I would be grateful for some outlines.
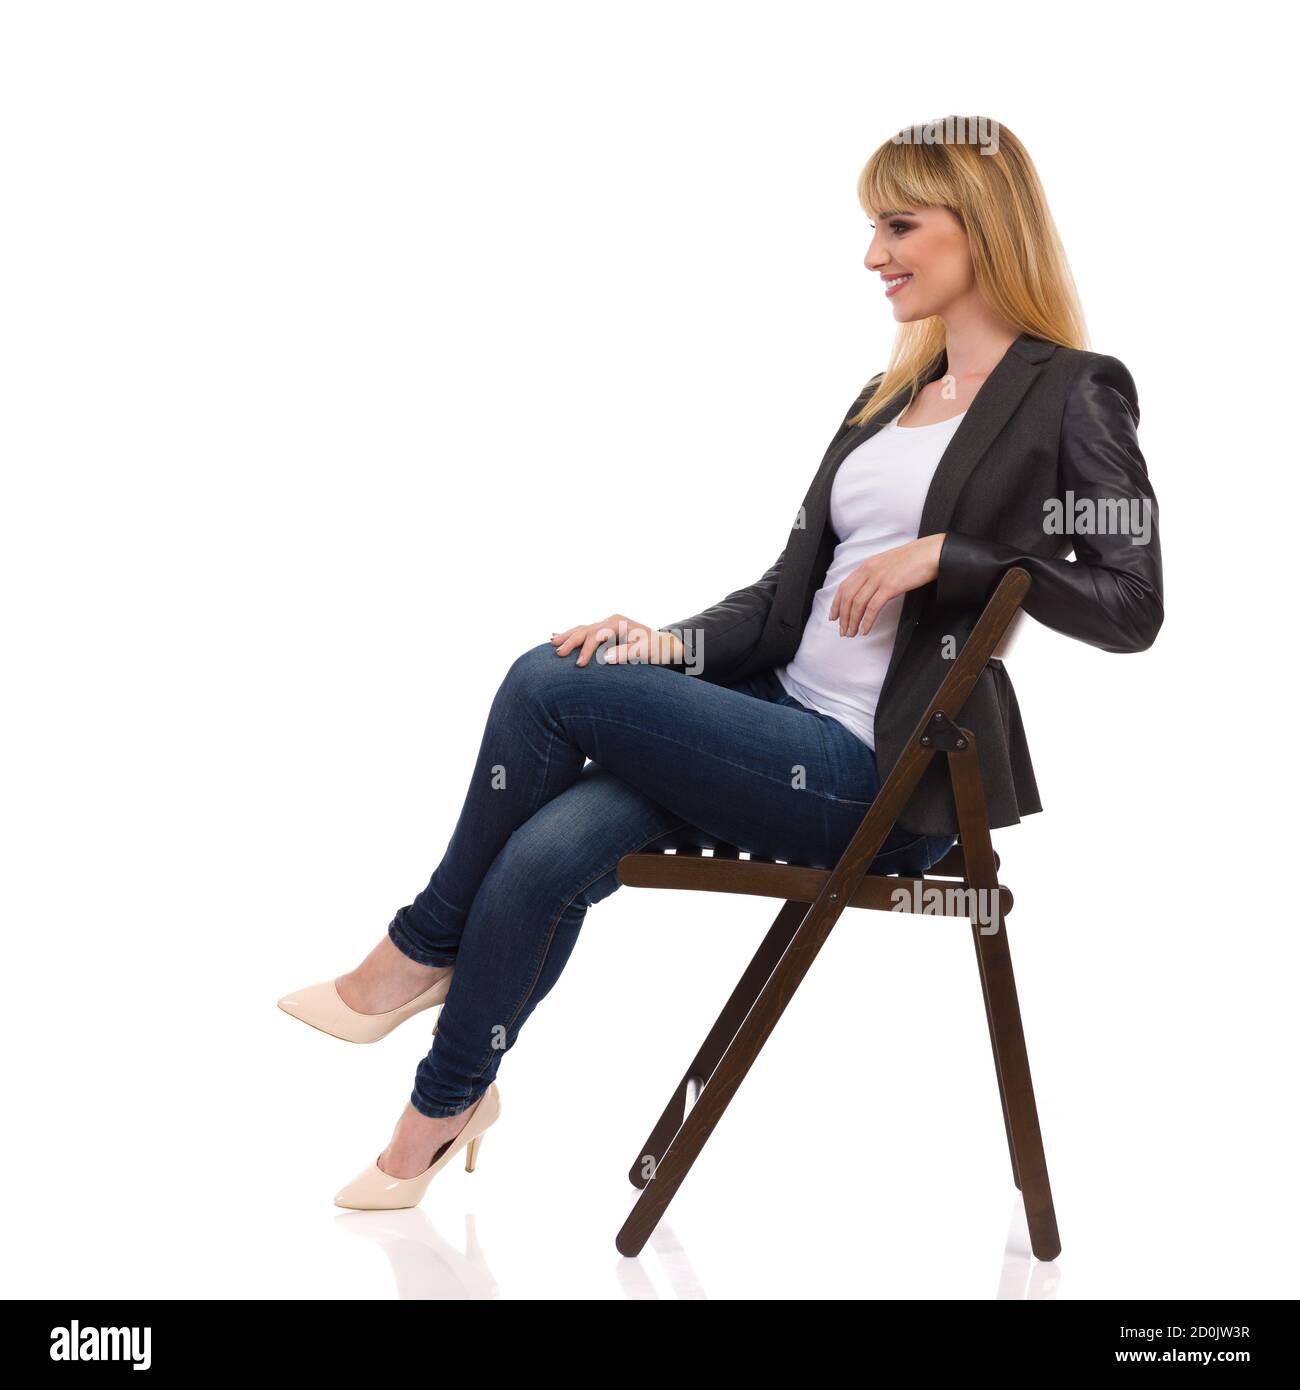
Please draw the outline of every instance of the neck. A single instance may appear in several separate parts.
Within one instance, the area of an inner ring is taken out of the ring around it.
[[[1020,330],[993,313],[982,303],[956,307],[940,316],[944,325],[947,360],[946,374],[958,380],[970,377],[982,377],[989,374],[1020,335]]]

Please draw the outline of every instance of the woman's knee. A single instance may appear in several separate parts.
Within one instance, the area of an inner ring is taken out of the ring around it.
[[[534,645],[518,654],[507,669],[504,680],[509,683],[526,685],[536,683],[564,660],[558,656],[556,647],[548,641]]]
[[[556,647],[548,641],[524,650],[509,666],[498,692],[498,700],[507,704],[546,708],[559,718],[565,705],[561,697],[566,690],[581,694],[584,701],[605,690],[603,678],[616,671],[627,681],[627,672],[636,668],[622,666],[607,668],[601,660],[605,644],[597,647],[586,667],[577,667],[580,647],[562,656],[558,655]]]
[[[501,691],[510,696],[527,699],[537,699],[553,688],[556,681],[566,674],[577,658],[576,651],[565,657],[558,656],[556,647],[548,641],[536,645],[525,650],[517,656],[508,668],[501,684]]]
[[[552,833],[547,817],[539,812],[516,829],[496,856],[476,895],[475,909],[483,906],[487,917],[515,918],[553,914],[562,909],[573,899],[581,884],[576,873],[574,844],[563,836]]]
[[[489,900],[492,912],[507,911],[510,904],[525,904],[530,914],[554,915],[573,905],[586,908],[618,889],[617,862],[626,846],[635,844],[658,824],[671,829],[673,819],[663,822],[663,813],[657,810],[649,824],[645,818],[653,803],[630,787],[593,765],[587,768],[575,785],[550,801],[514,831],[496,857],[475,899]]]

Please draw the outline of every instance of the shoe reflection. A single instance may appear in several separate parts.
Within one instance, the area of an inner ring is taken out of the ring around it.
[[[335,1226],[353,1236],[379,1243],[391,1264],[398,1300],[486,1300],[499,1298],[498,1285],[486,1262],[476,1236],[474,1216],[466,1214],[463,1252],[439,1235],[426,1213],[418,1207],[385,1211],[354,1211],[335,1217]]]

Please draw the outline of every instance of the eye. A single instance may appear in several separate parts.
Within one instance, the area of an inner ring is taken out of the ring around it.
[[[911,224],[899,221],[890,222],[890,228],[897,233],[901,234],[911,229]]]

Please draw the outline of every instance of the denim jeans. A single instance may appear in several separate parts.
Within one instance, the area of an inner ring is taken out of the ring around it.
[[[832,717],[813,711],[785,692],[773,670],[722,686],[650,663],[604,665],[604,644],[584,668],[547,642],[523,652],[510,666],[492,703],[464,805],[444,856],[423,891],[396,914],[387,931],[396,947],[420,963],[456,967],[430,1050],[417,1069],[410,1103],[429,1117],[460,1113],[485,1092],[526,1019],[554,985],[571,953],[588,908],[617,890],[616,864],[622,856],[639,850],[727,842],[753,854],[821,868],[833,867],[881,787],[873,751]],[[915,836],[894,827],[871,868],[873,873],[920,872],[955,844],[954,837]]]

